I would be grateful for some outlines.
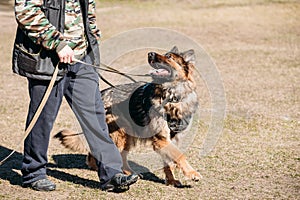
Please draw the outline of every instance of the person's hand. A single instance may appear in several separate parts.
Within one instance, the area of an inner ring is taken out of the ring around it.
[[[63,48],[57,53],[61,63],[71,63],[73,60],[74,55],[74,51],[67,45]]]

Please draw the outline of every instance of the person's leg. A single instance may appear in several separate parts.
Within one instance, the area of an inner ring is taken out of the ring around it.
[[[47,157],[47,153],[49,142],[50,133],[51,131],[60,106],[63,94],[61,84],[61,82],[55,84],[50,95],[48,100],[31,132],[26,138],[24,142],[24,154],[22,166],[21,170],[23,175],[23,186],[29,186],[36,181],[41,180],[46,178],[46,165],[48,161]],[[44,81],[32,79],[28,79],[28,85],[30,98],[30,102],[26,125],[26,129],[27,128],[35,113],[40,103],[49,84],[49,81]]]
[[[118,173],[122,173],[122,159],[117,148],[109,136],[108,129],[105,119],[105,112],[99,89],[99,78],[96,72],[95,68],[77,63],[69,69],[74,71],[69,73],[67,76],[71,77],[68,87],[65,92],[65,96],[80,124],[89,145],[92,154],[98,162],[99,169],[98,171],[101,187],[107,184],[113,176]],[[87,55],[84,60],[85,62],[92,63],[90,59]]]

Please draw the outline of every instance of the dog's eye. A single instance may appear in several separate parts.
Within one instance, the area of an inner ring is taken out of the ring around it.
[[[167,57],[165,58],[171,59],[173,57],[171,56],[173,55],[169,54],[164,55]]]

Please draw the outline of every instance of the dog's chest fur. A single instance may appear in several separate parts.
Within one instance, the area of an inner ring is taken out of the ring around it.
[[[167,122],[168,127],[170,130],[170,135],[172,139],[176,134],[185,130],[188,126],[190,122],[192,115],[196,109],[197,103],[197,98],[194,92],[183,81],[182,83],[172,84],[167,84],[167,88],[165,85],[152,83],[148,83],[137,88],[132,95],[129,100],[129,110],[130,116],[136,125],[143,127],[149,125],[153,116],[158,117]]]

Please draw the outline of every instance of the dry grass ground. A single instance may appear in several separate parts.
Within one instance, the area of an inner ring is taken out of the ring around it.
[[[50,193],[37,192],[22,188],[20,175],[21,149],[5,164],[0,167],[0,199],[300,199],[300,127],[300,5],[299,1],[251,0],[177,1],[137,1],[128,1],[98,2],[98,23],[102,30],[104,39],[121,32],[135,28],[152,26],[169,28],[186,34],[204,47],[214,60],[220,72],[226,93],[227,108],[222,136],[211,154],[200,158],[197,146],[201,146],[207,126],[205,119],[199,122],[199,132],[186,153],[191,164],[202,173],[203,179],[199,182],[183,181],[193,187],[180,189],[160,184],[158,179],[140,180],[128,192],[120,194],[102,192],[97,187],[97,173],[88,170],[83,163],[84,159],[82,155],[72,154],[59,145],[58,141],[51,140],[49,151],[49,178],[59,185],[57,191]],[[16,26],[13,15],[13,8],[5,6],[0,1],[0,25],[1,33],[0,50],[1,54],[0,75],[0,158],[4,157],[22,138],[28,100],[26,80],[11,73],[11,54]],[[74,117],[64,102],[52,133],[66,127],[73,127]],[[158,170],[153,173],[160,178],[164,178],[162,171]]]

